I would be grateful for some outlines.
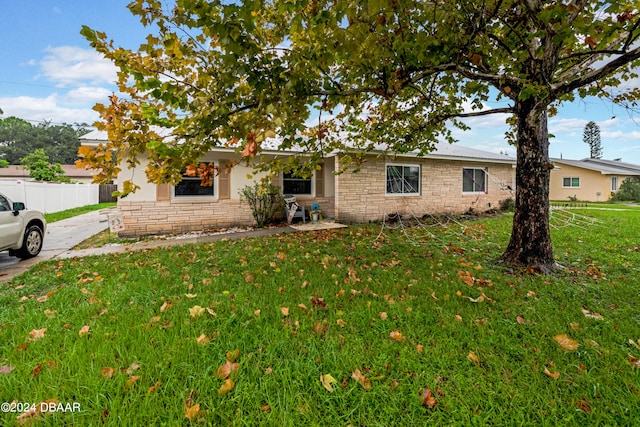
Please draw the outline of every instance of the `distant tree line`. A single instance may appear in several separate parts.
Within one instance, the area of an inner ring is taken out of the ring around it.
[[[0,164],[21,164],[21,160],[40,149],[45,153],[51,163],[68,164],[73,164],[78,157],[77,152],[80,144],[79,137],[87,133],[91,130],[87,124],[52,124],[48,122],[43,122],[35,125],[25,120],[14,117],[0,118]]]

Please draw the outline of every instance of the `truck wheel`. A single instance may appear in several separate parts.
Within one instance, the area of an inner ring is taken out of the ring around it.
[[[22,259],[26,259],[34,257],[39,254],[42,248],[43,244],[43,234],[41,229],[36,225],[32,225],[27,228],[23,241],[22,247],[16,251],[16,256]]]

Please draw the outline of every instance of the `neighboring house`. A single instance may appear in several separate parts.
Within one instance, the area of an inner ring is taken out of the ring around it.
[[[640,165],[608,160],[587,158],[580,160],[552,159],[555,167],[551,172],[550,183],[550,200],[563,201],[573,198],[582,201],[606,201],[610,199],[612,193],[616,192],[624,180],[631,177],[640,177]]]
[[[60,165],[65,172],[65,176],[69,177],[74,182],[87,183],[91,183],[93,179],[93,174],[90,170],[79,169],[74,165]],[[0,168],[0,180],[14,180],[18,179],[27,180],[32,180],[29,175],[29,171],[20,165],[11,165],[5,168]]]
[[[422,157],[410,153],[381,159],[371,154],[358,173],[352,173],[350,169],[339,175],[332,173],[341,168],[342,153],[327,154],[323,163],[311,179],[299,179],[283,173],[274,180],[274,184],[281,185],[284,194],[295,194],[299,202],[308,208],[313,203],[319,203],[323,217],[347,223],[378,221],[391,214],[398,213],[422,216],[429,213],[461,213],[471,210],[480,212],[498,207],[500,201],[514,197],[515,158],[456,145],[439,144],[434,152]],[[200,187],[200,178],[184,176],[182,182],[175,186],[148,183],[145,172],[147,161],[140,158],[141,164],[134,170],[123,167],[117,182],[129,179],[141,187],[136,192],[118,200],[118,208],[124,227],[121,236],[182,232],[235,225],[252,225],[253,220],[249,207],[240,201],[239,190],[263,176],[243,165],[237,165],[227,172],[221,167],[211,187]],[[240,158],[232,149],[215,148],[199,161],[216,166],[225,166],[227,161]],[[106,141],[106,132],[94,131],[80,138],[82,144],[95,146]],[[261,155],[278,156],[295,154],[271,150],[263,143]]]

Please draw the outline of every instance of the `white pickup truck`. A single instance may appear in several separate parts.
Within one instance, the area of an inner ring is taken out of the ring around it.
[[[24,259],[35,257],[41,251],[43,244],[43,237],[46,230],[46,222],[42,213],[32,210],[26,209],[24,203],[18,202],[13,202],[8,198],[0,193],[0,251],[9,250],[9,254]]]

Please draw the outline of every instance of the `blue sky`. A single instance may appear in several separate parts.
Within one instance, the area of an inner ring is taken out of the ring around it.
[[[107,103],[107,96],[114,92],[115,67],[98,56],[79,33],[82,25],[105,32],[119,45],[133,49],[141,43],[148,32],[126,8],[127,0],[28,0],[18,1],[0,0],[0,51],[2,58],[0,69],[0,109],[4,111],[3,117],[15,116],[35,123],[45,120],[55,123],[92,123],[98,116],[91,108],[97,102]],[[640,113],[633,114],[608,102],[595,99],[586,99],[562,106],[558,115],[549,119],[549,132],[556,136],[551,140],[550,156],[571,159],[581,159],[589,156],[589,147],[581,139],[586,122],[593,120],[600,126],[604,159],[620,158],[624,161],[640,164]],[[467,120],[472,130],[454,133],[462,145],[494,152],[506,152],[514,156],[516,150],[505,142],[505,116],[495,115]]]

